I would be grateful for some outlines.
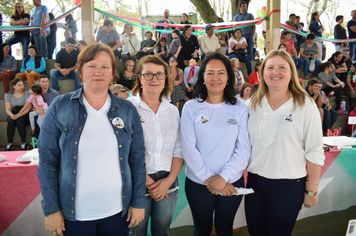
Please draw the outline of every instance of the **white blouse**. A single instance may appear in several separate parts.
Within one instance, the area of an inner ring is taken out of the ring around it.
[[[257,103],[255,111],[251,107],[251,102],[248,106],[250,116],[248,124],[252,149],[252,154],[247,169],[248,171],[270,179],[295,179],[307,176],[306,166],[307,160],[318,165],[323,165],[325,158],[323,148],[322,129],[322,125],[319,112],[314,102],[308,97],[305,98],[305,105],[301,107],[297,105],[293,110],[293,97],[277,109],[273,111],[268,102],[266,97],[262,97],[261,106]]]
[[[139,94],[137,95],[128,99],[136,108],[140,116],[141,122],[143,129],[145,148],[145,158],[147,174],[152,174],[161,171],[165,171],[170,172],[173,157],[183,158],[180,137],[180,128],[179,126],[180,120],[178,108],[172,105],[166,97],[162,97],[162,101],[156,114],[150,109],[146,103],[142,101]]]

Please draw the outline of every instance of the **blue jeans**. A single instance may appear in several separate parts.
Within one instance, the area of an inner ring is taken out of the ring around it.
[[[292,57],[292,58],[296,66],[296,69],[299,70],[303,64],[304,63],[303,59],[297,58],[293,56]]]
[[[56,46],[56,40],[48,40],[47,44],[48,50],[48,59],[52,59],[53,57],[54,50]]]
[[[30,41],[30,37],[28,36],[20,36],[13,34],[13,35],[7,38],[5,42],[5,44],[12,45],[21,42],[22,46],[23,58],[25,58],[28,54],[28,48]]]
[[[174,212],[178,195],[178,188],[176,190],[168,194],[169,200],[165,198],[157,202],[149,196],[145,196],[145,216],[143,221],[139,223],[139,225],[131,229],[129,235],[132,236],[147,236],[148,222],[151,217],[151,236],[168,236],[170,232],[170,227]],[[154,174],[149,175],[152,179],[156,181],[163,178],[167,177],[170,172],[161,171]],[[178,181],[176,180],[169,189],[173,189],[172,190],[178,186]]]
[[[299,212],[302,206],[304,200],[305,184],[305,178],[295,179],[268,179],[249,172],[248,175],[247,188],[253,188],[256,193],[250,194],[245,196],[245,212],[248,229],[251,236],[283,236],[290,235],[293,229]]]
[[[188,202],[191,209],[192,214],[194,223],[194,236],[209,236],[211,232],[213,223],[213,220],[217,235],[229,236],[233,236],[233,222],[237,211],[242,199],[242,196],[236,196],[226,197],[210,193],[206,186],[196,183],[192,181],[188,178],[186,178],[185,186],[185,190]],[[243,176],[240,179],[232,184],[236,187],[243,187],[244,183]]]
[[[250,59],[250,60],[254,60],[254,56],[253,52],[254,44],[253,35],[249,34],[250,35],[242,35],[243,38],[244,36],[246,40],[248,45],[247,48],[247,54]]]
[[[65,227],[64,236],[76,236],[80,235],[91,236],[128,236],[129,227],[128,229],[129,222],[126,222],[126,215],[123,217],[121,212],[117,214],[103,219],[88,221],[70,221],[65,219],[64,223]]]
[[[301,58],[304,62],[304,76],[308,76],[309,67],[311,59],[309,58]],[[317,77],[317,76],[319,72],[319,68],[321,63],[317,58],[315,61],[315,69],[313,73],[313,76]]]
[[[326,131],[329,129],[331,130],[332,127],[337,120],[338,118],[338,114],[336,110],[331,109],[329,110],[325,108],[322,108],[324,112],[323,126],[323,130]]]
[[[47,49],[47,35],[43,35],[39,33],[35,33],[37,34],[33,34],[33,38],[35,42],[35,44],[38,49],[38,55],[39,55],[46,58],[48,56]]]
[[[248,74],[249,76],[252,72],[251,66],[251,62],[248,56],[244,55],[246,54],[238,56],[238,55],[234,53],[230,53],[232,54],[229,54],[229,59],[236,58],[245,63],[246,64],[247,72],[248,70]]]
[[[60,88],[59,84],[58,83],[58,79],[74,79],[75,81],[75,85],[74,90],[76,90],[80,88],[79,79],[77,75],[77,74],[76,70],[70,72],[68,75],[64,76],[56,69],[52,69],[50,72],[50,78],[52,85],[52,87],[53,89],[58,91]]]
[[[351,60],[356,61],[356,43],[349,43],[349,47],[350,53],[349,53]]]

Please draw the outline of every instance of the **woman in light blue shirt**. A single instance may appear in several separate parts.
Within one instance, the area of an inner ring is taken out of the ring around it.
[[[250,143],[247,128],[248,112],[246,106],[235,97],[236,93],[234,86],[235,76],[230,61],[223,55],[219,53],[211,53],[204,61],[198,73],[198,78],[194,88],[193,99],[187,102],[184,107],[181,119],[181,133],[183,156],[186,163],[186,179],[185,188],[187,199],[191,209],[194,223],[194,235],[210,235],[214,223],[217,235],[232,235],[234,218],[243,196],[234,196],[237,192],[236,187],[244,187],[243,171],[246,167],[250,156]]]

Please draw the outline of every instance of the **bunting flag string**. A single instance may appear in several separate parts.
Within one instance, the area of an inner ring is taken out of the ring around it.
[[[36,30],[40,29],[40,26],[29,26],[25,25],[27,26],[0,26],[0,31],[21,31]],[[54,19],[50,22],[48,23],[44,26],[45,28],[50,26],[56,23],[60,20],[64,18],[69,14],[73,12],[73,11],[79,7],[81,6],[79,5],[78,5],[67,11]]]

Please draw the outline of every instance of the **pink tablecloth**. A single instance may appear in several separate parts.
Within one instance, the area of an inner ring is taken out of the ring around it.
[[[0,236],[9,226],[21,213],[34,199],[40,193],[39,182],[37,177],[36,170],[37,165],[21,164],[23,165],[8,165],[5,163],[19,163],[15,160],[27,151],[12,151],[10,152],[0,152],[7,157],[7,161],[0,162]]]

